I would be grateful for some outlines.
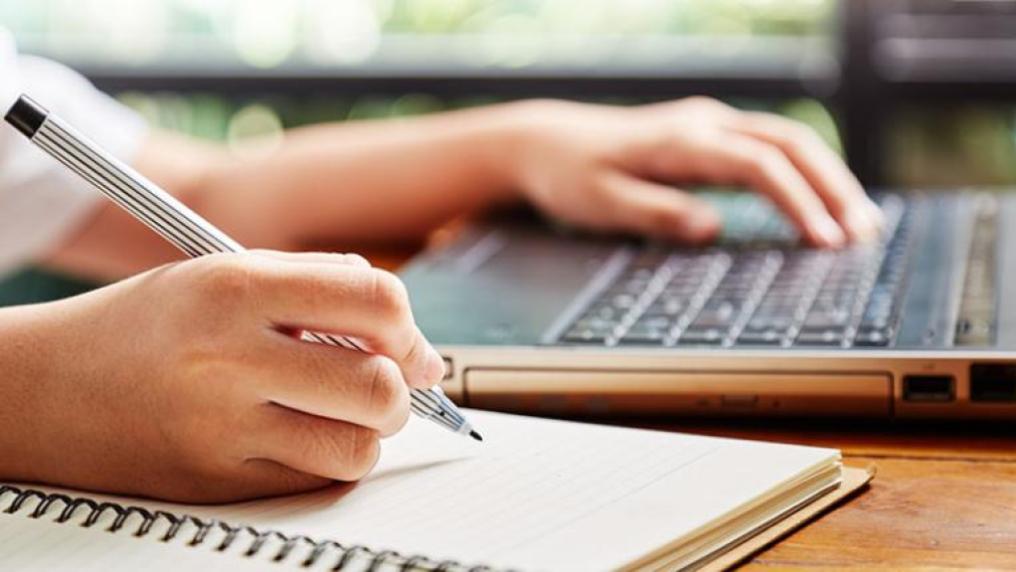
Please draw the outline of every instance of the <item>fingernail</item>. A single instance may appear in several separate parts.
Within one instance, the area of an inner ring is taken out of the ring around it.
[[[719,221],[710,216],[688,218],[682,233],[685,238],[695,241],[702,241],[714,238],[719,229]]]
[[[837,223],[830,217],[824,216],[817,221],[813,226],[813,231],[823,245],[833,247],[838,247],[843,245],[846,241],[846,237],[843,231]]]
[[[875,203],[870,200],[868,202],[868,212],[871,217],[880,230],[884,229],[886,221],[885,220],[885,216],[883,210]]]
[[[426,372],[427,380],[430,382],[439,382],[444,378],[446,371],[445,360],[432,346],[428,350],[428,354]]]
[[[875,221],[866,213],[862,210],[858,209],[854,209],[846,213],[845,219],[845,225],[848,229],[852,239],[862,241],[872,239],[877,231],[877,226]]]

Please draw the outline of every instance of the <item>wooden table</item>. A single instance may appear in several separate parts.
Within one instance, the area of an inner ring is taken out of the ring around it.
[[[967,568],[1016,569],[1016,428],[999,424],[921,424],[834,422],[744,421],[740,420],[671,422],[634,421],[629,424],[660,429],[721,436],[832,447],[842,450],[847,463],[856,466],[876,465],[878,471],[870,489],[757,556],[743,567],[744,571],[768,568]],[[395,269],[410,256],[410,250],[368,252],[368,257],[378,266]]]
[[[870,489],[754,558],[744,569],[781,568],[846,568],[963,567],[1016,569],[1016,437],[1012,427],[994,428],[988,425],[968,426],[933,424],[904,426],[888,423],[869,424],[785,422],[712,422],[707,423],[669,424],[654,427],[713,435],[824,446],[841,449],[848,464],[859,466],[875,465],[878,471]]]

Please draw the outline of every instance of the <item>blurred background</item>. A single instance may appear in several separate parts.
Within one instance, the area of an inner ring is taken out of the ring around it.
[[[546,96],[628,103],[707,93],[743,106],[772,109],[810,123],[845,153],[852,166],[869,185],[931,186],[965,184],[1003,185],[1016,181],[1016,2],[995,0],[294,0],[0,0],[0,21],[14,32],[22,49],[69,63],[159,125],[209,138],[235,140],[309,122],[415,114],[512,98]]]
[[[46,55],[70,65],[160,126],[241,146],[244,138],[277,134],[284,128],[313,122],[412,115],[515,98],[548,96],[617,103],[634,103],[699,94],[711,95],[740,106],[775,111],[809,123],[843,154],[859,177],[870,186],[1010,185],[1016,183],[1016,0],[101,0],[0,0],[0,21],[16,35],[22,51]]]

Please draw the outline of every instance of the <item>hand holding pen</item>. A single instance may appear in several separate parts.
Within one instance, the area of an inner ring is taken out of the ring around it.
[[[194,212],[128,166],[109,155],[70,126],[64,123],[26,96],[21,96],[6,115],[7,120],[42,149],[88,181],[109,198],[170,242],[192,257],[214,253],[243,252],[241,246]],[[439,389],[412,390],[411,403],[413,412],[458,433],[469,435],[478,440],[483,440]],[[302,336],[307,340],[363,351],[358,343],[346,337],[308,331]]]

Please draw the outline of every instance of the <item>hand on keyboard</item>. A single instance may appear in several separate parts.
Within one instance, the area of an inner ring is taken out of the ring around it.
[[[813,131],[791,120],[765,113],[743,112],[707,98],[691,98],[629,109],[559,101],[531,102],[519,122],[522,135],[512,160],[517,184],[535,204],[563,221],[606,231],[630,232],[683,242],[701,243],[718,237],[722,219],[707,202],[669,185],[690,183],[731,184],[752,187],[772,200],[812,246],[841,247],[849,241],[874,239],[884,223],[883,216],[836,154]]]

